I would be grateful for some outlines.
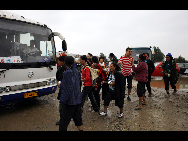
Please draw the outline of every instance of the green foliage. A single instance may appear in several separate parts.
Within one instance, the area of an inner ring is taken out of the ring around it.
[[[185,58],[180,55],[178,58],[175,58],[176,63],[185,63]]]
[[[162,62],[163,61],[165,56],[161,51],[159,48],[160,47],[154,47],[154,54],[151,55],[151,60],[154,62]]]

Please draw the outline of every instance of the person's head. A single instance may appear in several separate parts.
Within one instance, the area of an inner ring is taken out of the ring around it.
[[[65,57],[65,61],[64,59],[65,63],[65,66],[68,68],[72,68],[74,64],[74,58],[72,56],[69,56]]]
[[[85,65],[86,61],[87,63],[87,59],[86,55],[84,55],[80,57],[80,61],[81,65]]]
[[[173,60],[173,58],[171,54],[172,53],[168,53],[166,56],[166,61],[169,62]]]
[[[110,53],[109,56],[110,58],[114,58],[116,56],[112,53]]]
[[[145,61],[146,59],[146,55],[143,53],[139,55],[139,61]]]
[[[126,54],[127,56],[131,56],[132,54],[132,48],[128,48],[130,47],[126,48]]]
[[[87,63],[90,67],[92,64],[92,58],[87,58]]]
[[[115,70],[119,71],[119,65],[118,67],[117,63],[114,63],[114,62],[110,64],[110,72],[115,72]]]
[[[61,66],[65,65],[64,64],[64,62],[66,55],[62,55],[64,56],[60,56],[58,59],[58,64]]]
[[[34,40],[31,40],[30,43],[30,47],[33,48],[34,48],[35,44]]]
[[[149,60],[149,53],[145,53],[146,59],[147,60]]]
[[[99,62],[102,63],[104,62],[104,57],[101,56],[99,59]]]
[[[94,56],[90,53],[88,53],[87,56],[87,58],[92,58]]]
[[[95,63],[97,63],[98,65],[99,62],[97,57],[95,56],[92,57],[92,62]]]

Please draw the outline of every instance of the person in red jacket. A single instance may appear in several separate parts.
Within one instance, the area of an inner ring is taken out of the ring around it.
[[[140,54],[139,57],[139,63],[137,67],[134,66],[134,64],[132,68],[135,73],[135,80],[139,81],[138,82],[137,87],[137,94],[139,98],[139,105],[134,109],[136,110],[140,110],[142,107],[142,105],[147,105],[148,103],[145,97],[145,91],[146,93],[145,87],[146,83],[148,80],[148,66],[146,62],[145,63],[146,57],[144,53],[142,54]],[[142,102],[143,100],[143,104]]]
[[[85,100],[87,96],[88,95],[90,99],[93,109],[95,112],[99,112],[99,108],[93,95],[92,90],[93,86],[92,85],[92,81],[90,69],[86,66],[88,66],[86,62],[87,62],[87,58],[86,55],[84,55],[80,57],[80,62],[82,66],[83,64],[82,75],[81,80],[83,83],[84,87],[82,93],[83,94],[82,97],[81,107],[83,108],[85,101]]]

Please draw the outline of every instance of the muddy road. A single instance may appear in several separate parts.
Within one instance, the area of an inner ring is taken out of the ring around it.
[[[108,109],[108,117],[101,117],[95,112],[91,111],[90,102],[88,101],[85,102],[83,116],[83,126],[85,131],[188,131],[188,93],[186,89],[188,82],[188,78],[182,81],[185,82],[183,89],[178,89],[178,92],[176,94],[172,94],[173,90],[170,90],[170,94],[168,97],[166,94],[164,88],[156,88],[154,81],[158,82],[159,80],[152,80],[152,89],[153,97],[147,97],[148,105],[144,105],[142,109],[138,111],[134,110],[138,103],[138,99],[136,91],[135,81],[133,87],[131,94],[131,101],[127,101],[125,97],[124,112],[124,117],[120,119],[117,118],[119,112],[119,108],[115,106],[115,102],[112,100]],[[58,126],[54,124],[59,120],[59,116],[57,94],[57,90],[56,93],[31,100],[18,103],[14,103],[4,106],[0,106],[0,131],[58,131]],[[77,131],[73,121],[71,121],[68,128],[68,131]],[[103,109],[103,101],[101,104],[101,112]],[[146,97],[148,94],[146,91]]]

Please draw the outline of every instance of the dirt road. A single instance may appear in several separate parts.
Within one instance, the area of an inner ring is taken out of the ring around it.
[[[84,106],[83,119],[83,126],[85,131],[188,131],[188,93],[183,90],[178,90],[177,94],[173,95],[171,89],[169,97],[167,96],[163,88],[152,88],[153,97],[147,97],[148,105],[143,106],[143,109],[138,111],[134,110],[135,107],[138,103],[138,98],[136,92],[136,87],[134,86],[132,90],[131,97],[132,101],[128,102],[125,97],[124,114],[126,115],[121,119],[117,118],[119,111],[118,107],[114,106],[115,105],[114,101],[111,102],[108,111],[108,117],[101,117],[96,113],[90,110],[89,101],[86,101]],[[54,124],[59,120],[58,103],[57,96],[57,92],[54,94],[45,96],[34,99],[36,100],[26,101],[21,103],[11,104],[4,106],[0,106],[0,131],[58,131],[58,126]],[[77,131],[73,121],[71,121],[68,128],[68,131]],[[101,112],[103,109],[103,103],[101,103]],[[145,94],[148,95],[148,93]]]

